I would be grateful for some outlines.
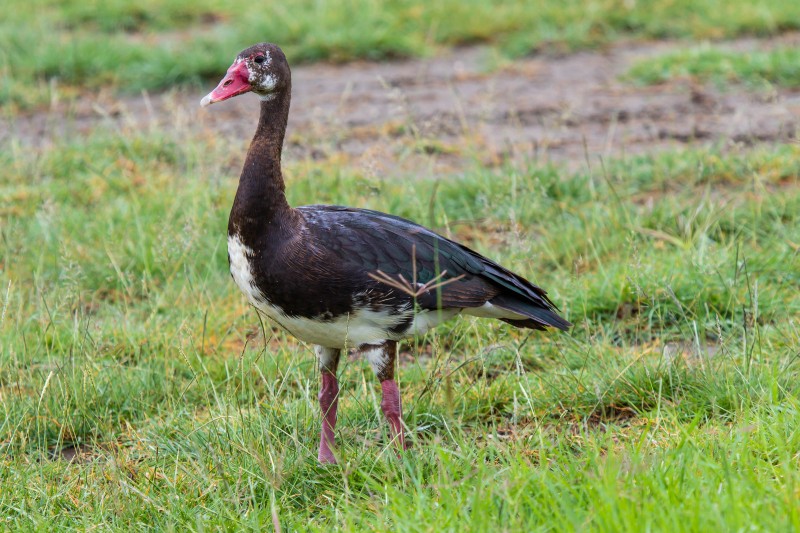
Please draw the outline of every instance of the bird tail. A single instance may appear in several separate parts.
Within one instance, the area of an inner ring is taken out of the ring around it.
[[[562,317],[552,308],[546,308],[533,302],[527,302],[520,299],[501,294],[491,299],[490,303],[494,306],[522,316],[527,317],[527,319],[515,319],[503,318],[504,321],[517,327],[522,327],[541,330],[552,327],[565,331],[573,325]]]

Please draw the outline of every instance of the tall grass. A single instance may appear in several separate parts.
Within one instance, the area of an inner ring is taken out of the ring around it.
[[[620,160],[572,174],[557,167],[481,169],[441,180],[388,180],[358,175],[327,162],[301,161],[287,166],[291,203],[331,202],[380,209],[427,223],[495,258],[547,288],[575,326],[569,334],[532,334],[489,321],[463,319],[404,346],[400,379],[414,450],[398,460],[387,442],[375,380],[362,360],[348,360],[343,369],[338,440],[344,460],[335,468],[315,464],[317,370],[310,350],[256,317],[228,279],[224,225],[238,173],[226,155],[242,148],[197,132],[99,131],[85,139],[63,139],[35,154],[10,144],[0,160],[0,519],[6,529],[158,528],[180,530],[263,528],[430,531],[594,529],[607,531],[740,529],[791,530],[800,527],[798,507],[800,436],[798,405],[800,195],[797,146],[684,151]]]

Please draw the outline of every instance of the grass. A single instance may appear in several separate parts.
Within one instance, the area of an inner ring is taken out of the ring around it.
[[[798,255],[800,248],[800,146],[688,150],[616,161],[569,175],[557,167],[474,169],[448,180],[380,180],[326,162],[296,161],[287,168],[291,203],[338,202],[384,210],[433,225],[544,285],[575,326],[569,335],[528,333],[494,322],[463,319],[407,344],[400,380],[415,452],[398,460],[387,446],[376,381],[363,360],[348,361],[343,369],[338,438],[344,459],[337,468],[316,465],[318,372],[310,349],[257,319],[229,280],[224,231],[240,162],[229,159],[243,147],[200,130],[130,131],[99,128],[85,139],[62,139],[36,152],[11,142],[0,154],[0,498],[0,524],[6,529],[156,529],[187,530],[266,528],[428,531],[503,530],[791,530],[800,528],[800,422]]]
[[[0,103],[13,109],[34,109],[58,99],[73,99],[80,93],[109,87],[129,92],[158,89],[221,76],[236,52],[255,42],[269,40],[281,44],[295,64],[303,61],[369,59],[417,56],[433,53],[438,47],[487,42],[513,56],[548,50],[564,51],[597,46],[622,38],[692,38],[719,39],[744,35],[771,35],[800,28],[800,5],[782,0],[639,0],[543,0],[532,10],[528,1],[443,0],[436,2],[399,1],[388,4],[375,0],[301,0],[290,7],[275,2],[265,5],[242,1],[198,0],[97,1],[11,0],[0,23]]]
[[[286,168],[291,203],[337,203],[377,209],[412,218],[474,247],[545,286],[575,327],[567,334],[532,334],[495,322],[463,318],[404,345],[399,379],[414,451],[398,459],[388,445],[375,378],[364,360],[350,359],[340,368],[340,467],[316,464],[318,372],[311,349],[256,317],[232,283],[227,268],[225,227],[245,146],[177,116],[169,128],[127,129],[95,124],[86,136],[61,136],[37,149],[13,138],[0,144],[0,530],[313,530],[483,531],[800,530],[800,295],[800,145],[684,149],[588,165],[578,172],[554,166],[485,168],[476,163],[461,175],[427,179],[382,178],[359,174],[342,159],[292,161]],[[512,55],[602,46],[617,39],[679,38],[716,40],[743,35],[771,35],[799,28],[800,3],[774,0],[577,1],[499,2],[441,0],[433,3],[322,0],[254,7],[252,2],[161,0],[93,2],[12,0],[0,21],[0,102],[8,122],[58,101],[92,100],[94,92],[151,90],[220,76],[238,49],[265,38],[281,43],[295,62],[419,56],[459,44],[486,43]],[[646,84],[684,75],[713,81],[796,86],[797,56],[789,49],[735,55],[708,45],[636,66],[631,77]]]
[[[641,61],[632,67],[626,76],[630,79],[645,84],[661,83],[677,78],[690,78],[702,81],[712,81],[721,86],[730,83],[744,84],[755,87],[776,86],[795,88],[800,86],[800,51],[794,48],[778,48],[766,51],[739,52],[706,45],[677,51]]]

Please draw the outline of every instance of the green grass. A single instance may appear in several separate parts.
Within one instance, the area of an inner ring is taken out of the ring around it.
[[[743,52],[730,51],[706,45],[678,51],[641,61],[632,67],[627,74],[627,78],[642,83],[649,84],[662,83],[675,78],[692,78],[704,81],[713,81],[720,85],[731,83],[741,83],[757,87],[774,85],[793,88],[800,87],[800,50],[793,48],[777,48],[769,51]]]
[[[341,371],[342,393],[338,437],[344,459],[337,468],[316,465],[318,375],[311,350],[266,323],[263,332],[227,274],[225,239],[227,210],[232,200],[242,146],[189,130],[149,133],[98,129],[86,139],[63,139],[38,152],[9,143],[0,154],[0,523],[4,529],[203,529],[281,528],[422,531],[502,530],[795,530],[800,528],[800,379],[800,295],[800,146],[731,150],[690,150],[629,159],[570,174],[557,167],[473,169],[460,176],[431,180],[369,178],[325,162],[295,161],[286,168],[292,203],[332,202],[381,209],[432,225],[527,275],[546,288],[575,326],[569,334],[532,334],[492,322],[464,318],[404,346],[416,359],[403,365],[400,380],[415,451],[399,461],[387,446],[376,381],[363,360],[349,361]],[[85,454],[74,463],[58,458],[60,449],[78,446]]]
[[[567,50],[598,46],[620,38],[695,38],[718,39],[743,35],[771,35],[800,28],[800,4],[783,0],[588,0],[543,0],[532,10],[529,1],[443,0],[428,3],[408,0],[387,3],[376,0],[303,0],[289,5],[278,2],[256,4],[244,1],[200,0],[95,1],[9,0],[0,23],[0,103],[16,108],[31,108],[58,99],[74,98],[78,90],[96,91],[103,86],[130,92],[157,89],[221,76],[238,51],[255,42],[269,40],[282,45],[293,63],[322,60],[344,61],[359,58],[376,59],[430,54],[439,47],[473,43],[489,43],[514,56],[541,50]]]
[[[340,467],[320,467],[316,462],[318,372],[311,349],[258,319],[229,279],[225,245],[226,220],[245,146],[212,135],[200,127],[137,131],[97,127],[85,138],[62,138],[39,150],[11,140],[0,146],[0,530],[234,530],[251,529],[314,530],[485,531],[800,530],[800,328],[800,145],[677,151],[613,161],[572,173],[556,166],[492,169],[475,166],[461,175],[432,179],[374,178],[332,161],[293,161],[286,168],[291,203],[339,203],[389,211],[437,228],[544,285],[575,326],[569,334],[532,334],[489,321],[462,319],[405,345],[400,384],[414,450],[399,460],[388,446],[377,384],[364,360],[348,361],[341,370]],[[509,55],[600,46],[619,38],[724,38],[742,35],[772,35],[800,27],[800,3],[780,1],[592,1],[494,2],[444,0],[434,3],[320,0],[292,4],[171,0],[93,2],[11,1],[0,21],[0,102],[7,117],[53,100],[85,97],[106,87],[123,91],[151,90],[220,76],[239,48],[267,38],[283,45],[293,62],[427,55],[444,46],[486,42]],[[629,76],[646,84],[684,75],[726,83],[797,85],[798,56],[790,49],[736,55],[706,46],[637,65]]]

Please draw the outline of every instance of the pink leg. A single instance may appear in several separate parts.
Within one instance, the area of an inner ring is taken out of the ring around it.
[[[409,449],[404,436],[404,429],[402,419],[402,413],[400,392],[394,379],[388,379],[381,382],[382,394],[381,408],[389,423],[392,437],[400,450]]]
[[[336,459],[331,449],[335,445],[335,429],[337,418],[338,396],[339,391],[337,378],[333,373],[323,370],[322,373],[322,386],[318,397],[322,415],[322,423],[318,457],[319,463],[336,464]]]
[[[405,440],[404,427],[402,419],[401,396],[394,378],[397,347],[396,341],[387,341],[380,344],[366,344],[359,347],[361,351],[369,361],[381,384],[382,394],[381,408],[390,426],[390,432],[392,439],[400,450],[408,449],[408,444]]]

